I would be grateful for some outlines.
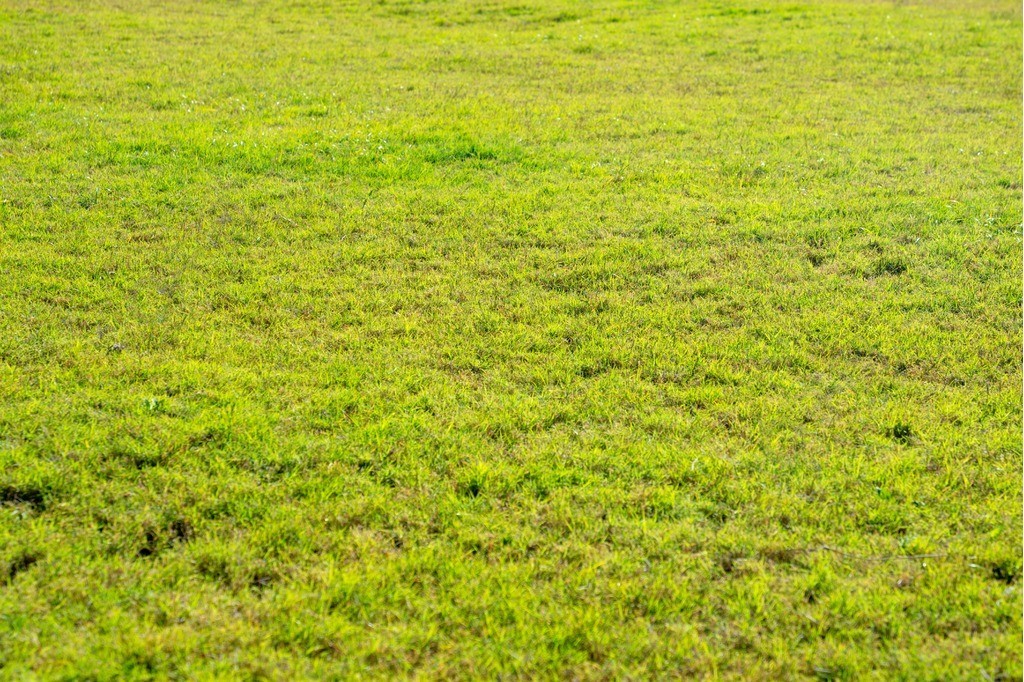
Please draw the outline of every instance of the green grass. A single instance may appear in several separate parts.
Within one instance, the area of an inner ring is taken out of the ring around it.
[[[1021,13],[1019,2],[715,2],[486,0],[482,2],[0,1],[0,676],[7,679],[294,678],[623,678],[1020,679],[1022,630]]]

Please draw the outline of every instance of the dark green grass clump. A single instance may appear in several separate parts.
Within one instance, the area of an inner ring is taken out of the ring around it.
[[[1021,11],[1015,2],[402,2],[89,2],[18,0],[0,6],[0,677],[12,679],[318,678],[623,678],[1020,679],[1021,671]]]

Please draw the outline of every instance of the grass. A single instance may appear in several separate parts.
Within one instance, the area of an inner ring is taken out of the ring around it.
[[[482,2],[207,2],[4,0],[0,7],[0,671],[3,679],[332,678],[619,678],[1020,679],[1022,672],[1021,10],[1018,2],[711,2],[486,0]]]

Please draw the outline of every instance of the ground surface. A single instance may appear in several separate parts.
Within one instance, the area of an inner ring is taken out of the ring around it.
[[[1019,3],[617,2],[27,2],[4,0],[0,19],[0,677],[98,679],[164,677],[621,677],[1019,679],[1021,673],[1021,18]]]

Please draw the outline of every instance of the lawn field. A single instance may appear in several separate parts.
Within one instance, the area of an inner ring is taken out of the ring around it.
[[[850,1],[235,0],[0,0],[0,680],[271,679],[622,679],[1021,680],[1022,673],[1022,16],[1019,0]]]

